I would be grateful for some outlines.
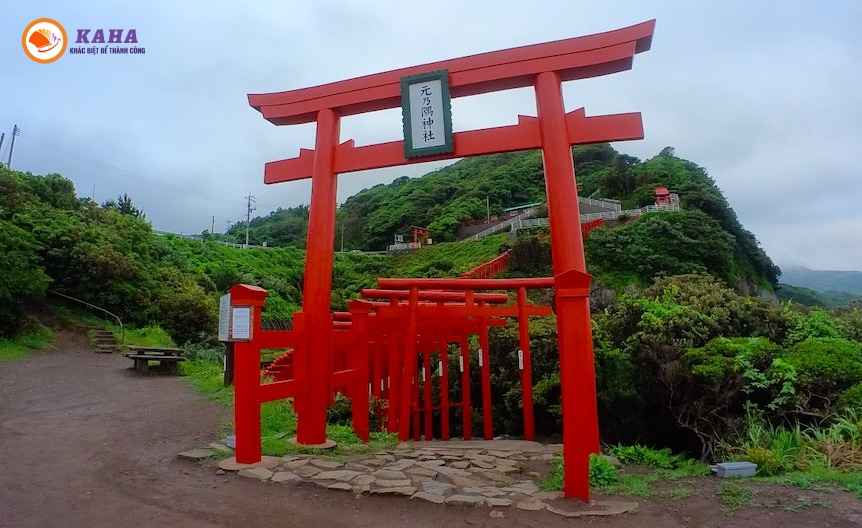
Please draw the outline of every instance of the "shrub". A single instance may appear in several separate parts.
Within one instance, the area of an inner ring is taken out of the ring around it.
[[[813,408],[824,409],[837,400],[840,393],[862,381],[862,352],[858,343],[839,338],[808,338],[792,347],[783,358],[796,370],[800,387],[810,394],[808,406]]]

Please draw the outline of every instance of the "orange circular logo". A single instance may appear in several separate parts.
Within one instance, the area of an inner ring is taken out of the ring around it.
[[[42,18],[34,21],[27,26],[22,37],[22,44],[25,54],[35,62],[46,64],[53,62],[60,58],[67,48],[67,34],[62,25],[52,19]]]

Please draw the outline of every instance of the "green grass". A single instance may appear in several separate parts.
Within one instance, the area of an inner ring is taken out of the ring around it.
[[[758,490],[740,484],[735,482],[729,482],[720,484],[717,490],[717,494],[722,504],[732,511],[744,507],[749,507],[753,505],[753,500]]]
[[[32,321],[25,332],[18,336],[13,338],[0,338],[0,362],[26,358],[32,350],[44,349],[52,345],[55,339],[55,335],[53,330],[42,325],[37,322]]]
[[[862,472],[843,472],[827,467],[813,467],[805,472],[800,471],[788,473],[778,476],[757,478],[756,481],[819,491],[832,492],[838,490],[845,490],[853,493],[862,500]]]
[[[175,347],[175,344],[167,333],[160,326],[150,326],[142,328],[132,328],[126,327],[123,335],[118,325],[110,324],[107,327],[113,332],[119,344],[122,337],[124,345],[133,345],[155,347]]]
[[[261,404],[261,433],[263,454],[274,456],[299,453],[319,453],[319,451],[292,444],[288,440],[295,436],[297,418],[290,400],[277,400]],[[234,386],[223,387],[223,367],[221,363],[209,361],[187,361],[179,365],[180,372],[192,387],[214,401],[229,407],[233,405],[234,397]],[[371,433],[369,443],[365,444],[354,434],[350,426],[333,424],[328,424],[326,437],[337,442],[337,447],[325,453],[331,456],[339,456],[343,454],[367,452],[391,448],[397,441],[397,435],[386,433]],[[227,421],[221,427],[220,434],[232,434],[233,428],[232,421]]]

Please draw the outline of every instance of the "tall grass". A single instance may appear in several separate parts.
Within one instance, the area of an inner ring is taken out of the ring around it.
[[[0,362],[13,360],[27,357],[32,350],[44,349],[54,344],[55,338],[53,330],[42,325],[37,321],[32,319],[27,322],[25,330],[19,335],[13,338],[0,338]]]

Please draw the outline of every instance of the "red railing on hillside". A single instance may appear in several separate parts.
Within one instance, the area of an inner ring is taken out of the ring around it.
[[[587,239],[589,234],[593,229],[604,226],[604,219],[598,218],[593,220],[586,222],[581,225],[582,239]]]
[[[508,268],[508,263],[512,250],[510,249],[492,260],[477,266],[459,275],[459,278],[491,278],[504,271]],[[582,224],[581,229],[583,239],[586,239],[591,231],[596,228],[604,226],[604,221],[601,217]]]
[[[508,262],[512,249],[508,250],[492,260],[479,265],[461,274],[458,278],[491,278],[508,268]]]

